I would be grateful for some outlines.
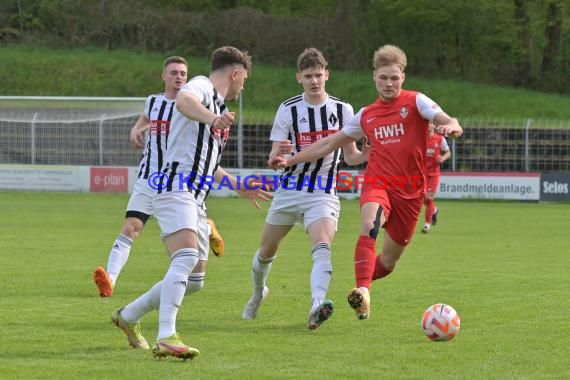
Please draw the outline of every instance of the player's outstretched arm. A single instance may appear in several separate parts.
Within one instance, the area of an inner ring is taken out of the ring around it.
[[[344,146],[343,145],[343,150],[344,160],[347,164],[351,166],[358,165],[367,161],[369,156],[371,146],[367,144],[368,142],[365,136],[365,140],[361,150],[358,149],[355,142],[350,143]]]
[[[130,134],[130,141],[132,145],[136,148],[142,148],[144,140],[143,133],[150,129],[150,120],[142,113],[139,118],[135,124],[132,128]]]
[[[347,135],[341,131],[328,137],[322,139],[314,143],[299,153],[286,160],[283,159],[278,156],[276,158],[277,162],[277,166],[282,168],[305,162],[311,162],[323,157],[341,147],[350,143],[354,143],[355,139]]]
[[[452,118],[444,112],[440,112],[435,115],[433,122],[435,125],[435,132],[446,137],[453,139],[459,138],[462,135],[463,131],[462,127],[459,124],[458,119]]]
[[[267,191],[263,190],[263,183],[261,178],[256,179],[252,178],[245,184],[238,184],[237,178],[225,171],[225,169],[219,166],[214,174],[214,178],[216,182],[220,183],[222,180],[227,179],[236,193],[240,196],[249,199],[252,204],[257,208],[260,209],[261,207],[257,200],[268,202],[273,198],[272,194]]]
[[[229,128],[233,124],[235,117],[235,112],[227,112],[219,116],[215,114],[203,105],[197,96],[188,92],[178,92],[176,99],[176,106],[179,112],[180,112],[189,119],[198,121],[216,128],[223,129]]]

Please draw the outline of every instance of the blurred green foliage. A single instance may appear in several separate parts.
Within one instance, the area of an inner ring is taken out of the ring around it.
[[[164,85],[161,79],[162,63],[167,55],[161,53],[126,50],[109,51],[93,47],[70,49],[53,49],[31,45],[0,45],[0,95],[87,96],[143,96],[162,91]],[[433,79],[416,75],[408,75],[404,87],[423,92],[435,100],[450,114],[458,117],[519,119],[530,118],[570,119],[570,97],[527,90],[457,80]],[[286,67],[254,62],[251,79],[246,82],[243,100],[245,114],[248,119],[271,121],[279,104],[288,98],[302,92],[302,88],[295,79],[296,68],[293,61]],[[374,101],[377,94],[373,83],[371,70],[338,70],[331,66],[327,88],[328,92],[352,104],[356,110]],[[189,62],[189,77],[201,74],[207,75],[209,70],[209,59],[185,55]],[[236,110],[237,104],[229,104],[230,108]],[[174,51],[169,53],[184,55],[180,52]]]
[[[230,44],[250,51],[257,61],[282,66],[290,66],[305,47],[314,46],[324,51],[332,67],[343,69],[365,69],[370,67],[372,54],[380,46],[387,43],[399,45],[408,55],[410,73],[428,77],[449,78],[510,85],[566,93],[570,92],[570,7],[567,0],[410,0],[187,0],[5,0],[0,3],[0,42],[30,42],[59,47],[97,46],[110,50],[125,48],[159,52],[165,54],[175,51],[206,57],[215,47]],[[20,31],[16,33],[2,33],[2,29]]]

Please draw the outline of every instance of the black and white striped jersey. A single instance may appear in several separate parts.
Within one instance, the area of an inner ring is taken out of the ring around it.
[[[175,108],[172,118],[170,131],[169,144],[162,172],[166,174],[168,181],[166,185],[162,184],[158,186],[158,193],[177,191],[187,191],[193,194],[199,206],[203,205],[213,183],[213,175],[221,159],[221,154],[229,138],[229,129],[221,130],[188,118]],[[198,97],[202,104],[216,115],[220,115],[228,111],[222,96],[218,94],[209,78],[202,76],[195,76],[179,92],[188,92]]]
[[[144,114],[150,121],[150,127],[147,142],[139,165],[138,182],[148,188],[148,176],[160,171],[164,163],[164,158],[167,147],[171,120],[175,106],[175,99],[168,99],[163,93],[148,96],[145,102]]]
[[[353,109],[351,105],[335,97],[328,95],[326,99],[322,104],[316,105],[310,104],[305,101],[305,95],[302,94],[291,98],[281,104],[276,114],[270,137],[272,141],[290,140],[295,145],[295,152],[299,152],[316,141],[331,134],[338,132],[353,116]],[[280,182],[284,188],[313,193],[335,194],[336,178],[341,153],[339,149],[314,162],[304,163],[287,167],[281,177]]]

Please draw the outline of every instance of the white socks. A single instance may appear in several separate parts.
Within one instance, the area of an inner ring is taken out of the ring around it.
[[[133,241],[129,238],[121,234],[116,239],[110,252],[108,260],[107,269],[107,273],[113,285],[115,284],[117,278],[128,259]]]
[[[124,320],[130,323],[136,323],[146,314],[151,311],[159,308],[162,284],[162,280],[154,285],[151,289],[122,309],[121,316]]]
[[[189,295],[194,293],[197,292],[203,288],[204,284],[205,276],[205,272],[200,272],[198,273],[191,273],[188,278],[188,281],[185,293],[185,295]]]
[[[154,285],[151,289],[131,303],[123,308],[121,312],[121,317],[126,321],[130,323],[137,323],[144,315],[153,310],[158,310],[160,305],[160,297],[162,284],[162,280]],[[185,295],[190,295],[202,289],[204,285],[205,273],[201,272],[202,273],[191,273],[188,278],[188,283],[186,288]]]
[[[310,278],[311,290],[313,302],[312,309],[319,305],[314,306],[316,302],[322,303],[326,296],[332,275],[332,268],[330,248],[328,244],[323,242],[321,242],[314,245],[312,252],[313,266]]]
[[[159,329],[157,339],[167,338],[176,333],[175,326],[177,313],[185,294],[189,276],[198,261],[198,250],[193,248],[185,248],[177,251],[172,255],[170,266],[162,282],[160,297],[159,316]]]
[[[275,257],[268,259],[261,258],[259,255],[259,249],[254,256],[252,266],[252,275],[253,293],[253,297],[260,299],[262,296],[262,292],[264,287],[266,283],[266,279],[271,268],[271,265]]]

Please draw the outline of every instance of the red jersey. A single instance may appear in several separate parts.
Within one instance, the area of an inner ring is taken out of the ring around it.
[[[386,190],[395,192],[399,196],[406,199],[413,199],[422,196],[425,192],[426,170],[426,153],[428,137],[428,124],[438,112],[443,112],[438,105],[421,93],[411,91],[401,90],[400,95],[388,104],[380,99],[359,111],[342,132],[357,139],[365,134],[371,143],[371,150],[365,174],[370,179],[376,176],[381,176],[382,181],[389,181]]]
[[[441,135],[434,133],[430,136],[428,136],[427,148],[426,153],[426,163],[427,175],[440,175],[440,164],[437,159],[440,157],[442,152],[446,152],[449,149],[445,138]]]

